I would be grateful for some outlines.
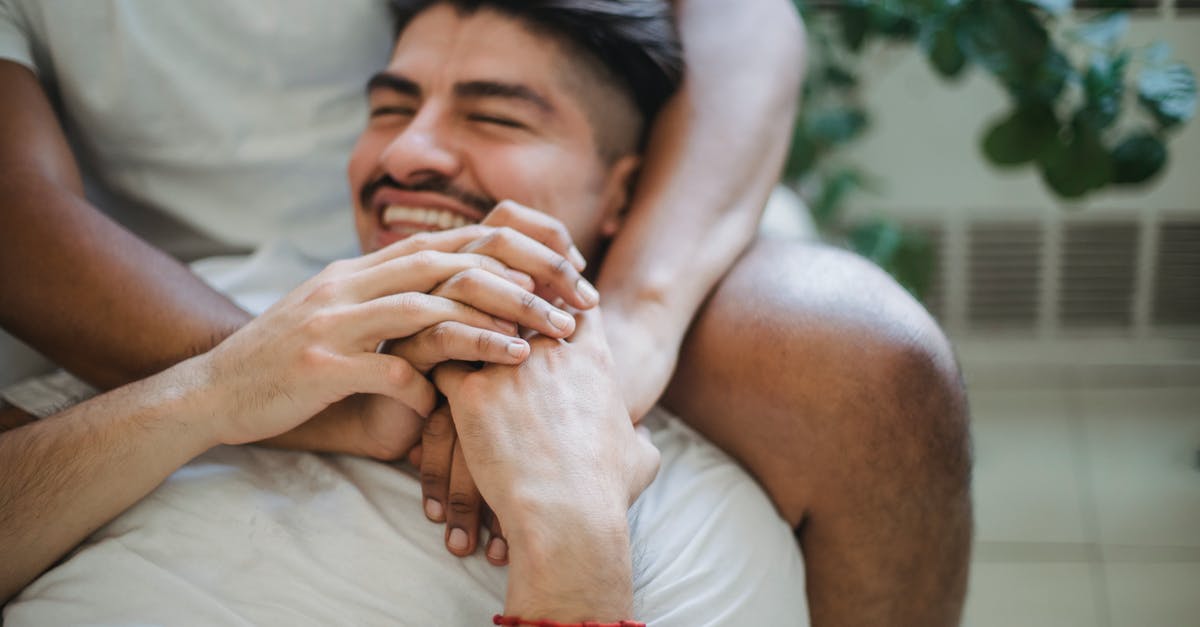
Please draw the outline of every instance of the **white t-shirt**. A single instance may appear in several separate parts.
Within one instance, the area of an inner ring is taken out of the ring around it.
[[[120,218],[148,210],[166,213],[227,244],[256,247],[281,234],[309,254],[329,259],[356,253],[345,172],[349,152],[366,119],[365,81],[386,65],[392,42],[392,21],[385,0],[365,0],[0,0],[0,57],[33,67],[56,104],[89,185],[92,200]]]

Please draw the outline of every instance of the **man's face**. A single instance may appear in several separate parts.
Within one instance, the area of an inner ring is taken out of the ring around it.
[[[419,14],[402,33],[387,69],[372,79],[369,89],[370,120],[352,153],[348,171],[354,196],[356,225],[363,251],[374,250],[419,231],[438,230],[479,221],[499,200],[510,199],[561,219],[585,255],[592,256],[601,236],[615,232],[628,181],[637,163],[633,155],[608,163],[597,150],[596,134],[561,46],[551,39],[529,32],[516,20],[485,8],[465,16],[442,4]]]

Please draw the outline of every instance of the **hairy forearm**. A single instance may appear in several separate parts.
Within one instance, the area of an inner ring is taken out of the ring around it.
[[[0,602],[9,599],[51,564],[97,529],[142,498],[183,464],[218,442],[209,425],[199,378],[188,361],[160,374],[93,399],[56,416],[0,434]]]
[[[625,226],[610,248],[598,280],[609,316],[633,316],[655,326],[655,335],[675,350],[701,301],[749,243],[766,200],[782,166],[790,137],[804,60],[802,27],[790,1],[760,0],[732,5],[722,0],[680,0],[676,5],[688,69],[682,89],[660,114],[649,142],[645,165]]]

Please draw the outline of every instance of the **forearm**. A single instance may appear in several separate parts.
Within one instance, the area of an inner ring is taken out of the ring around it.
[[[803,67],[803,31],[792,4],[784,0],[761,0],[732,7],[722,0],[682,0],[676,3],[688,74],[679,93],[660,114],[650,139],[645,164],[624,229],[615,238],[600,272],[598,283],[610,320],[619,315],[653,327],[653,335],[674,353],[701,301],[752,239],[761,211],[785,160]]]
[[[3,177],[5,211],[0,212],[0,232],[13,234],[0,249],[0,265],[6,268],[31,268],[29,272],[4,272],[0,284],[0,324],[58,364],[96,386],[108,389],[146,376],[212,347],[251,317],[200,280],[176,260],[146,244],[76,196],[33,174],[14,184],[15,173]]]
[[[146,495],[180,466],[217,443],[202,396],[203,384],[190,361],[152,377],[100,396],[55,416],[0,434],[0,601],[9,599],[55,561],[94,531]]]
[[[0,258],[0,325],[98,388],[111,388],[143,377],[211,347],[247,321],[250,316],[194,276],[185,266],[129,233],[87,202],[74,160],[37,78],[26,67],[0,60],[0,143],[0,232],[5,235]]]

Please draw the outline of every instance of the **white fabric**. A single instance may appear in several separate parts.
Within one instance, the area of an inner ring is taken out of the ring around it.
[[[450,555],[443,546],[443,527],[427,522],[421,510],[419,481],[408,471],[365,459],[240,447],[219,447],[191,462],[130,510],[92,536],[68,561],[39,578],[5,609],[3,625],[146,624],[233,625],[313,624],[400,625],[483,625],[502,606],[506,570],[490,566],[481,555],[463,560]],[[633,509],[638,617],[658,627],[765,624],[783,626],[808,624],[802,560],[790,530],[756,483],[732,459],[659,408],[645,419],[664,457],[661,472]],[[271,242],[251,257],[208,260],[192,265],[199,274],[256,314],[321,267],[286,242]]]
[[[34,582],[5,610],[4,625],[147,624],[230,625],[484,625],[503,605],[506,569],[490,566],[481,555],[459,560],[444,549],[442,526],[427,522],[421,512],[419,481],[409,472],[366,459],[222,446],[193,461],[131,510],[95,534],[71,559]],[[721,452],[660,410],[646,419],[665,458],[661,473],[634,508],[637,616],[657,627],[713,625],[807,625],[802,565],[788,528],[753,481]]]
[[[104,191],[92,197],[117,213],[134,206],[165,212],[227,244],[256,247],[282,232],[300,247],[328,259],[355,252],[344,171],[350,149],[366,118],[365,83],[370,74],[385,67],[391,43],[391,21],[385,0],[122,0],[0,0],[0,57],[33,67],[59,107],[84,173]]]

